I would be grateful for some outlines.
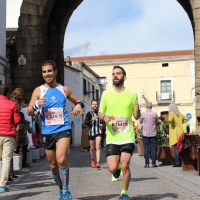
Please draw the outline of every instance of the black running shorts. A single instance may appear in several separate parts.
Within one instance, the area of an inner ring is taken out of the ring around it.
[[[52,150],[56,148],[56,143],[60,140],[58,139],[65,138],[70,138],[71,136],[71,129],[69,130],[67,130],[53,134],[43,134],[42,136],[44,147],[47,150]]]
[[[114,155],[118,155],[120,156],[122,152],[128,153],[132,155],[135,148],[135,144],[133,143],[127,143],[129,144],[118,145],[114,144],[110,144],[106,145],[106,157],[109,156]]]
[[[95,140],[96,138],[96,137],[100,136],[98,137],[102,137],[102,134],[95,134],[97,135],[93,136],[88,135],[88,140]]]

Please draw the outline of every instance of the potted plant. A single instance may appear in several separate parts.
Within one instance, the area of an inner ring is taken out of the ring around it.
[[[156,129],[158,141],[158,146],[157,157],[158,161],[162,162],[162,164],[169,164],[174,163],[175,158],[174,149],[172,146],[170,149],[169,142],[169,126],[168,122],[164,120],[164,121],[156,126]]]
[[[144,148],[142,138],[142,129],[140,129],[138,128],[136,132],[136,138],[135,142],[137,145],[138,154],[139,156],[143,156],[144,154]]]

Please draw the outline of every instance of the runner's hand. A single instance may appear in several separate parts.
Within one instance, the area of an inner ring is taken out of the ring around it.
[[[40,107],[46,103],[46,99],[47,98],[43,97],[39,99],[38,102],[38,106]]]
[[[105,115],[103,118],[103,119],[106,123],[110,122],[112,117],[110,116]]]
[[[139,112],[139,105],[137,101],[135,104],[135,112]]]
[[[82,114],[82,108],[78,103],[74,108],[72,112],[70,113],[76,116],[78,115],[81,116]]]

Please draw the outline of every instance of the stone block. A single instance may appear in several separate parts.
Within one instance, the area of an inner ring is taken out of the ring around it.
[[[40,148],[40,157],[44,157],[45,156],[45,152],[44,148]]]
[[[200,70],[200,62],[196,62],[195,65],[195,70]]]
[[[200,79],[195,79],[195,85],[196,87],[200,87]]]
[[[14,171],[18,171],[22,169],[22,158],[19,154],[19,156],[13,156],[13,165]]]
[[[32,162],[32,153],[33,152],[29,151],[27,153],[27,159],[26,164],[31,164]]]
[[[32,152],[32,160],[39,160],[40,158],[40,149],[30,149],[30,152]]]
[[[194,10],[198,10],[199,13],[200,11],[200,1],[198,0],[193,0],[192,3],[192,9]]]
[[[200,110],[196,110],[196,117],[200,117]]]

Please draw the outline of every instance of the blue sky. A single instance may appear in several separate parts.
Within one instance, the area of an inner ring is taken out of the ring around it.
[[[80,56],[116,54],[147,52],[175,50],[194,49],[193,33],[190,21],[185,11],[176,0],[84,0],[74,12],[71,17],[68,24],[65,35],[64,50],[64,56]],[[20,5],[23,0],[7,0],[7,27],[18,27],[17,22],[19,14]],[[86,43],[91,43],[90,48],[86,48]]]
[[[117,54],[143,52],[162,51],[170,50],[193,49],[194,45],[193,37],[193,33],[190,21],[186,13],[176,0],[107,0],[85,0],[74,12],[69,22],[65,35],[65,41],[64,50],[65,56],[84,56],[86,53],[86,43],[89,42],[92,44],[87,51],[87,56],[93,55]]]

